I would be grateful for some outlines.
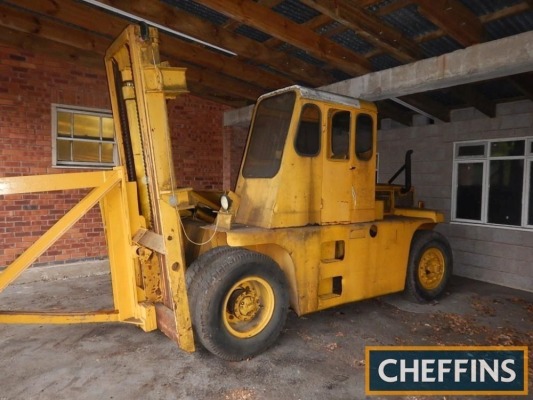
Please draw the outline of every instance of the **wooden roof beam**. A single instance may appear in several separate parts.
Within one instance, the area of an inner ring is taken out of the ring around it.
[[[506,77],[513,85],[517,89],[525,95],[529,99],[533,101],[533,73],[528,73],[517,75]]]
[[[440,28],[459,43],[465,47],[483,42],[484,30],[480,20],[468,9],[458,1],[444,0],[417,0],[419,12],[429,20]]]
[[[305,82],[311,86],[318,86],[333,82],[334,78],[321,69],[280,51],[275,51],[254,40],[232,32],[179,9],[159,1],[129,0],[98,0],[102,3],[158,23],[172,29],[232,51],[236,53],[239,60],[250,60],[257,64],[264,64],[292,79]]]
[[[379,48],[391,54],[399,60],[406,63],[419,59],[421,53],[418,45],[414,42],[405,37],[399,32],[386,24],[380,19],[362,9],[355,6],[352,2],[344,0],[299,0],[304,4],[328,16],[354,31],[361,37],[374,46]]]
[[[254,84],[260,82],[267,90],[276,89],[292,84],[291,80],[273,74],[255,66],[244,63],[235,58],[211,51],[201,46],[179,40],[160,31],[161,52],[171,53],[172,57],[193,64],[197,64],[223,74]],[[56,18],[66,22],[95,32],[103,37],[111,38],[117,37],[129,22],[123,19],[97,9],[90,9],[85,5],[69,0],[63,0],[52,7],[51,2],[46,1],[36,2],[32,0],[17,0],[17,5],[38,14]],[[97,25],[93,24],[95,19],[101,22]],[[92,16],[87,19],[87,15]]]
[[[61,60],[78,63],[90,68],[103,68],[102,56],[90,51],[83,50],[61,43],[35,36],[34,34],[24,32],[3,26],[0,21],[0,43],[16,48],[37,53],[41,52],[46,48],[46,53],[55,58]],[[4,13],[0,10],[0,15]]]
[[[225,0],[195,0],[199,3],[217,11],[244,24],[251,26],[307,52],[313,56],[328,63],[349,74],[357,76],[369,72],[372,68],[368,60],[362,56],[357,54],[301,25],[297,24],[275,12],[250,0],[243,0],[236,2],[229,2]]]
[[[382,100],[375,103],[378,109],[378,115],[380,120],[384,118],[389,118],[406,126],[412,126],[412,113],[408,111],[403,107],[389,100]]]
[[[101,57],[103,69],[103,57],[112,40],[86,32],[45,17],[27,13],[0,3],[0,26],[30,35],[39,39],[45,39],[78,49],[87,52],[95,53]],[[242,81],[209,71],[205,71],[201,68],[193,65],[180,62],[183,66],[188,68],[187,75],[188,80],[200,83],[205,86],[210,86],[214,90],[255,101],[265,90]],[[164,53],[173,57],[180,57],[172,52],[179,49],[171,49]]]
[[[444,122],[450,122],[450,109],[446,106],[441,103],[436,101],[432,99],[427,95],[423,93],[418,93],[407,96],[401,97],[400,100],[404,102],[413,107],[412,110],[415,111],[422,111],[421,114],[433,119],[437,119]]]
[[[463,85],[457,86],[448,89],[452,95],[461,99],[468,105],[473,107],[489,117],[493,119],[496,115],[496,103],[488,98],[484,95],[472,85]]]

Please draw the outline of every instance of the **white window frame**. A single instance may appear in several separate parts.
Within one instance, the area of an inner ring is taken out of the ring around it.
[[[113,162],[93,162],[71,161],[58,160],[57,155],[57,144],[58,140],[64,140],[58,136],[58,112],[65,112],[73,114],[89,115],[99,117],[112,117],[112,111],[104,109],[82,107],[59,104],[51,104],[52,130],[51,134],[52,140],[52,167],[56,168],[101,169],[110,169],[118,165],[118,155],[116,137],[111,141],[100,138],[100,140],[71,138],[65,140],[84,142],[113,144]],[[100,132],[102,129],[100,120]]]
[[[519,137],[515,138],[502,138],[486,140],[478,140],[454,142],[453,159],[452,191],[451,220],[452,223],[458,223],[480,225],[504,228],[518,230],[533,230],[533,225],[528,223],[528,213],[530,190],[529,185],[531,173],[533,175],[533,137]],[[523,188],[522,197],[522,216],[521,225],[510,225],[491,223],[488,222],[488,210],[490,179],[490,162],[494,160],[518,160],[524,160]],[[479,163],[483,164],[481,216],[480,220],[456,218],[457,208],[458,166],[462,164],[471,164],[474,163]],[[495,157],[490,155],[491,144],[498,142],[518,141],[525,140],[525,151],[524,155],[518,156],[509,156]],[[484,145],[484,154],[472,156],[458,156],[459,148],[466,145],[468,146],[477,145]]]

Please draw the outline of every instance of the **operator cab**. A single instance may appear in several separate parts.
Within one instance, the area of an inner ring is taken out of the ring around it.
[[[376,108],[374,104],[348,97],[297,86],[293,86],[260,97],[254,112],[244,159],[236,187],[236,193],[241,199],[236,218],[237,223],[267,228],[292,227],[313,224],[340,224],[372,221],[376,219],[375,195],[376,146]]]

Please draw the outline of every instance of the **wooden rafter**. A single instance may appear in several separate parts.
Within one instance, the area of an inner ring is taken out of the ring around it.
[[[281,40],[299,48],[349,74],[357,76],[371,71],[371,65],[367,59],[324,37],[319,35],[313,31],[290,20],[269,9],[250,0],[242,0],[238,2],[230,2],[223,0],[197,0],[197,2],[229,17],[267,33]]]
[[[389,100],[384,100],[376,102],[378,113],[381,118],[389,118],[406,126],[412,126],[412,112],[407,110],[403,107]]]
[[[46,17],[25,13],[18,8],[14,8],[0,2],[0,26],[50,41],[68,46],[86,52],[92,52],[102,57],[111,42],[111,38],[81,30]],[[178,46],[164,46],[164,54],[175,60],[180,60],[181,65],[188,68],[187,76],[189,81],[197,82],[221,92],[244,98],[253,101],[266,90],[259,87],[239,80],[210,71],[184,61],[183,49]],[[111,25],[105,24],[109,15],[102,12],[98,19],[107,30]],[[128,21],[124,21],[124,26],[128,25]],[[99,13],[92,13],[93,17]],[[19,4],[25,1],[21,0]]]
[[[461,85],[449,89],[449,91],[452,95],[461,99],[467,104],[475,108],[484,114],[492,118],[496,116],[496,103],[492,100],[488,98],[484,95],[472,85]]]
[[[126,12],[137,15],[175,30],[232,51],[236,53],[238,58],[258,64],[263,64],[294,80],[305,82],[311,86],[319,86],[333,82],[333,78],[323,70],[291,56],[284,52],[274,51],[263,44],[230,31],[181,10],[159,1],[129,0],[99,0],[100,2],[114,7]]]
[[[450,109],[441,103],[432,99],[427,95],[422,93],[412,94],[413,95],[405,96],[401,97],[401,100],[417,109],[422,111],[429,116],[436,118],[444,122],[450,122]]]
[[[421,14],[440,28],[459,43],[466,47],[482,42],[484,34],[483,26],[477,17],[468,9],[458,1],[446,0],[417,0],[418,7]]]
[[[383,51],[389,53],[402,62],[411,62],[420,58],[420,50],[417,44],[406,38],[401,33],[385,24],[383,21],[362,9],[354,6],[353,2],[342,0],[299,0],[304,4],[317,10],[356,32],[359,36],[374,46],[379,48]]]
[[[529,73],[521,74],[508,77],[507,80],[512,83],[513,86],[525,95],[528,99],[533,100],[533,73]]]

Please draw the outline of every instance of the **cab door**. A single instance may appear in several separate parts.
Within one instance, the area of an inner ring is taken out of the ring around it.
[[[376,146],[376,135],[377,123],[374,116],[367,113],[361,112],[354,114],[354,138],[351,149],[351,187],[353,204],[351,211],[351,222],[363,222],[375,220],[375,202],[376,158],[375,150]]]
[[[321,211],[321,224],[344,223],[350,223],[353,205],[352,194],[352,180],[353,160],[351,148],[352,148],[353,138],[352,112],[348,110],[338,109],[331,109],[328,111],[327,122],[323,134],[325,149],[323,156],[322,194]]]

